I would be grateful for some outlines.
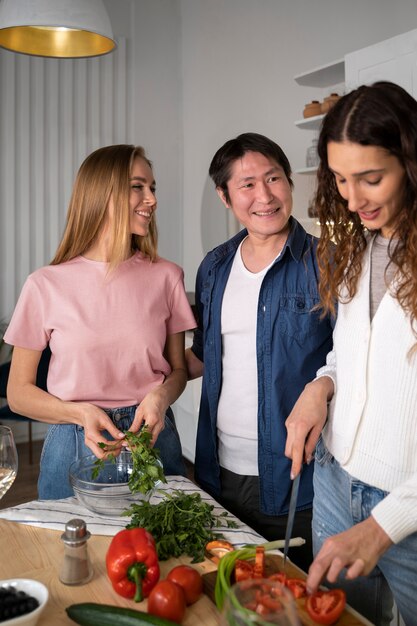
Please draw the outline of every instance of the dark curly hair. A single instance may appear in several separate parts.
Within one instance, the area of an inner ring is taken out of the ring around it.
[[[319,163],[316,196],[316,206],[321,228],[321,236],[318,248],[318,260],[321,273],[320,288],[321,303],[324,311],[335,313],[335,302],[340,299],[342,286],[347,289],[347,302],[355,295],[362,268],[363,255],[367,244],[365,235],[367,231],[357,214],[348,210],[347,201],[343,199],[337,188],[335,178],[328,165],[327,143],[348,141],[365,146],[375,146],[383,148],[398,159],[406,173],[405,179],[404,200],[389,247],[390,263],[394,263],[399,269],[399,281],[394,293],[403,309],[410,314],[413,327],[417,316],[417,101],[400,86],[386,81],[381,81],[369,86],[361,86],[341,98],[326,115],[323,121],[318,143]],[[336,248],[330,245],[331,240],[337,243]]]

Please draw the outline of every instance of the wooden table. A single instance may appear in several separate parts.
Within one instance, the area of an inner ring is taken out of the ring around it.
[[[7,579],[16,577],[36,579],[46,585],[50,594],[47,606],[39,622],[39,626],[75,625],[67,616],[64,608],[73,603],[86,602],[96,602],[146,610],[146,601],[136,604],[119,596],[113,589],[105,571],[105,556],[112,537],[95,535],[88,540],[88,551],[95,574],[90,582],[81,586],[66,586],[59,581],[59,573],[63,558],[63,544],[60,538],[62,532],[39,528],[0,519],[0,579]],[[208,597],[204,595],[193,605],[187,608],[186,614],[183,626],[218,626],[219,616],[217,609]],[[161,579],[174,565],[191,562],[188,557],[161,562]],[[215,566],[208,560],[202,563],[194,565],[202,574],[214,570]]]
[[[112,536],[92,535],[88,542],[88,551],[95,574],[89,583],[79,586],[66,586],[59,581],[59,572],[63,561],[64,547],[60,538],[63,531],[41,528],[6,520],[0,518],[0,579],[17,578],[31,578],[42,582],[47,586],[50,596],[47,606],[39,622],[39,626],[75,625],[67,616],[64,608],[74,603],[91,602],[122,606],[146,611],[147,601],[137,604],[118,595],[113,589],[106,573],[105,564],[105,556]],[[214,604],[207,595],[203,595],[195,604],[187,608],[183,626],[217,626],[219,622],[219,614]],[[371,626],[373,625],[351,608],[347,607],[336,626]],[[161,571],[161,579],[165,577],[169,570],[177,564],[191,562],[187,556],[160,563]],[[317,626],[306,613],[303,599],[297,601],[300,616],[303,626]],[[216,566],[208,559],[202,563],[193,565],[204,575],[216,570]],[[304,573],[289,561],[285,572],[290,576],[305,577]],[[283,560],[280,555],[272,558]],[[206,578],[211,580],[212,576]]]

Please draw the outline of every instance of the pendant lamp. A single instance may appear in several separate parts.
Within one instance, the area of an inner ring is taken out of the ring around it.
[[[44,57],[67,58],[77,58],[99,56],[111,52],[116,46],[113,36],[110,20],[102,0],[0,0],[0,47],[19,53]]]

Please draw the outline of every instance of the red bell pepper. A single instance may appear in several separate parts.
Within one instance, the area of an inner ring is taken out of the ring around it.
[[[106,555],[106,562],[107,572],[114,589],[119,595],[128,598],[133,598],[135,602],[140,602],[147,597],[160,578],[160,572],[155,542],[151,534],[145,528],[133,528],[120,531],[113,537]]]

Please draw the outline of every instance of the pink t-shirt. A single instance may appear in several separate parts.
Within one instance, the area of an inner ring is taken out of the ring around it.
[[[167,336],[194,328],[196,323],[185,293],[182,268],[161,258],[151,263],[145,256],[138,252],[122,264],[111,274],[107,275],[108,264],[90,260],[80,256],[62,264],[43,267],[30,275],[24,285],[11,321],[4,338],[7,343],[28,349],[43,350],[49,342],[52,354],[48,374],[48,392],[65,401],[86,401],[105,408],[127,406],[139,403],[149,391],[164,380],[171,370],[163,354]]]

